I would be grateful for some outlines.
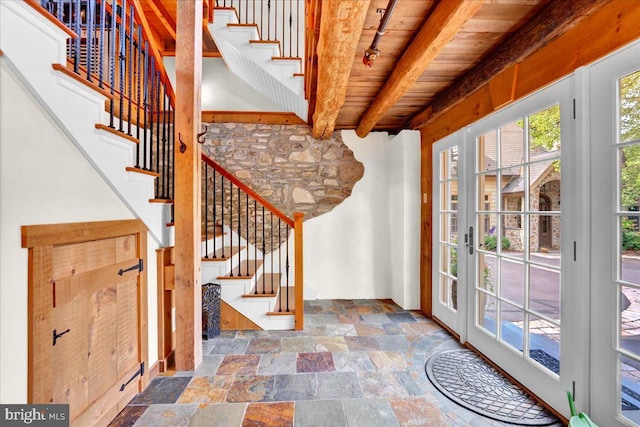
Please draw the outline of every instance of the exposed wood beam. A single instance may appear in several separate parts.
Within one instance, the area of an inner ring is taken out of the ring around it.
[[[176,25],[171,16],[164,6],[161,1],[157,0],[147,0],[147,3],[163,26],[175,41],[176,37]]]
[[[175,120],[175,198],[174,203],[175,243],[175,296],[176,318],[176,340],[175,361],[177,370],[194,370],[202,360],[202,333],[200,266],[201,213],[200,198],[200,146],[197,142],[197,134],[200,130],[202,66],[202,0],[177,1],[176,90],[181,95],[176,99]]]
[[[258,123],[284,125],[305,125],[307,124],[294,113],[286,112],[265,112],[243,111],[202,111],[202,122],[211,123],[225,123],[229,122],[242,123]]]
[[[552,1],[532,19],[464,76],[451,86],[440,93],[425,110],[412,118],[408,123],[409,128],[416,129],[429,123],[448,110],[506,69],[522,60],[572,28],[582,19],[592,13],[606,3],[606,0],[576,0],[572,1]]]
[[[640,2],[612,1],[608,2],[573,28],[511,67],[519,67],[518,75],[513,98],[518,100],[555,81],[571,73],[581,66],[587,65],[640,37]],[[488,82],[441,114],[436,117],[425,126],[421,127],[422,145],[430,144],[494,112],[494,102],[491,90],[491,86]],[[508,69],[493,79],[498,79],[510,73]]]
[[[322,0],[321,5],[321,12],[320,35],[317,48],[318,64],[317,88],[315,110],[313,117],[313,137],[319,139],[326,139],[332,135],[340,108],[345,102],[347,86],[358,43],[369,5],[370,0],[351,1],[347,0]]]
[[[390,76],[362,117],[356,131],[358,136],[365,137],[379,121],[393,106],[414,84],[427,67],[457,33],[464,24],[484,5],[484,1],[454,0],[444,0],[439,3],[421,28],[416,37],[404,53],[393,70]]]

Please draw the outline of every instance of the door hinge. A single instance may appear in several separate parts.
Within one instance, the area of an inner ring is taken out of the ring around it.
[[[474,227],[470,226],[468,236],[466,233],[465,236],[465,243],[468,249],[468,251],[469,255],[473,255],[474,249],[474,233],[473,228]]]
[[[125,383],[121,384],[120,390],[121,392],[125,390],[126,386],[128,385],[135,379],[139,376],[143,376],[144,374],[144,362],[142,362],[141,361],[139,370],[135,372],[131,378]]]
[[[573,118],[575,121],[576,117],[576,100],[574,97],[573,102]]]
[[[59,333],[58,334],[56,329],[55,328],[52,332],[53,338],[53,346],[55,346],[57,342],[57,340],[65,334],[71,331],[69,330],[71,329],[66,329],[66,330]]]
[[[116,273],[120,276],[121,276],[126,272],[137,270],[140,272],[144,271],[143,270],[143,259],[139,259],[138,264],[132,266],[126,269],[121,269]]]

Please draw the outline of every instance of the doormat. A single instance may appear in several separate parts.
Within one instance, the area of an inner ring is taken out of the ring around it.
[[[500,421],[518,425],[533,426],[541,426],[553,424],[559,421],[556,417],[543,407],[511,381],[496,370],[475,353],[469,349],[445,351],[434,355],[428,359],[425,368],[427,376],[437,389],[450,399],[462,406],[481,415]]]

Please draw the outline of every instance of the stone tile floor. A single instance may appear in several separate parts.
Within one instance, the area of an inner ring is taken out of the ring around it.
[[[459,344],[444,330],[417,311],[405,311],[389,300],[314,300],[305,302],[305,329],[301,331],[223,331],[220,336],[203,342],[204,359],[196,371],[172,373],[156,377],[144,392],[136,396],[114,420],[110,426],[160,427],[167,426],[244,426],[305,427],[374,426],[497,426],[510,425],[486,418],[458,406],[435,389],[426,376],[424,366],[429,356],[442,350],[460,348]]]

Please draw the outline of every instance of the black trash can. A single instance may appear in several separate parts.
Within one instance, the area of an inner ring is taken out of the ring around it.
[[[209,339],[220,334],[221,289],[219,284],[207,283],[202,286],[202,335],[203,339]]]

